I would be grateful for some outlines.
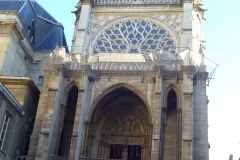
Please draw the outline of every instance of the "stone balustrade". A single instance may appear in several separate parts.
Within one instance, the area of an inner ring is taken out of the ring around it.
[[[181,0],[94,0],[94,5],[118,5],[129,4],[127,5],[132,4],[180,4],[181,2]]]

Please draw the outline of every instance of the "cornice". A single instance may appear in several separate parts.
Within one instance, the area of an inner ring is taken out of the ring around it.
[[[93,4],[93,0],[81,0],[81,4],[84,5],[88,5],[86,4],[92,5]]]
[[[4,84],[8,84],[21,85],[25,85],[29,86],[32,91],[37,94],[40,94],[40,92],[36,85],[34,83],[30,78],[26,77],[18,77],[4,76],[0,76],[0,82]]]
[[[16,23],[14,27],[15,30],[17,34],[21,40],[24,39],[25,36],[24,35],[18,23]]]
[[[0,11],[0,14],[6,14],[11,15],[15,14],[16,16],[17,12],[18,11]]]
[[[131,8],[131,10],[129,10],[129,7],[109,8],[112,6],[108,6],[110,7],[106,10],[104,7],[94,7],[91,11],[91,13],[99,13],[104,14],[102,13],[110,14],[115,13],[120,14],[129,14],[129,13],[138,15],[140,13],[147,13],[151,15],[155,15],[157,13],[167,12],[171,13],[172,12],[182,12],[183,10],[183,8],[178,6],[174,7],[161,7],[143,8],[140,7],[136,8]]]
[[[6,27],[7,26],[14,27],[16,23],[16,21],[11,21],[13,20],[9,21],[11,20],[0,20],[0,28],[2,26]]]
[[[0,82],[0,93],[2,93],[5,97],[11,104],[18,113],[22,116],[25,114],[24,109],[23,111],[22,107],[17,101],[11,94],[4,85]]]

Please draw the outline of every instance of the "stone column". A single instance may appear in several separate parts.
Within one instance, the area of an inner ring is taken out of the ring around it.
[[[192,150],[193,128],[193,80],[191,76],[189,74],[191,67],[187,66],[183,66],[182,68],[183,72],[183,93],[182,120],[182,139],[183,139],[182,143],[183,148],[182,149],[182,159],[187,160],[193,160],[192,154]]]
[[[160,130],[161,108],[161,98],[162,82],[162,78],[159,73],[159,75],[156,76],[156,82],[155,99],[155,106],[153,112],[153,122],[152,139],[152,144],[151,157],[148,158],[153,159],[158,159],[159,157],[159,146]]]
[[[195,86],[194,84],[194,89],[193,118],[194,129],[193,136],[193,159],[209,160],[209,152],[208,133],[208,107],[207,109],[208,99],[206,93],[206,83],[207,73],[205,72],[199,72],[198,80],[197,80]]]
[[[55,143],[57,142],[57,133],[58,127],[59,115],[61,104],[61,99],[63,95],[64,84],[64,79],[61,73],[59,74],[55,74],[55,69],[53,69],[53,71],[51,81],[49,88],[49,93],[51,90],[51,93],[48,99],[48,104],[45,116],[48,114],[50,115],[51,119],[49,119],[50,126],[49,135],[47,140],[47,144],[46,153],[44,158],[47,159],[51,159],[49,158],[53,155],[55,147]]]
[[[88,157],[87,144],[88,140],[87,136],[88,137],[89,124],[91,124],[87,121],[84,122],[85,127],[84,132],[85,130],[83,141],[83,154],[82,152],[83,156],[84,157]]]
[[[109,159],[110,151],[110,144],[108,142],[107,146],[106,159]]]
[[[62,129],[63,121],[65,110],[66,105],[64,105],[62,104],[60,108],[58,120],[57,125],[58,126],[56,130],[56,138],[55,143],[53,149],[54,147],[53,151],[53,155],[57,156],[59,147],[60,138]]]
[[[100,158],[100,142],[98,145],[97,154],[97,158]]]
[[[86,142],[85,144],[85,139],[87,140],[85,120],[86,118],[87,110],[90,105],[91,93],[91,89],[89,89],[89,81],[87,80],[87,76],[88,75],[84,74],[82,76],[81,82],[82,81],[80,85],[81,89],[80,89],[82,93],[81,94],[81,99],[82,100],[78,99],[78,104],[80,104],[79,100],[80,102],[81,100],[81,112],[79,112],[79,114],[78,121],[79,121],[77,130],[78,132],[78,137],[76,145],[75,158],[76,159],[83,158],[86,152],[87,152],[85,149]]]
[[[177,116],[178,130],[178,139],[177,154],[177,160],[182,160],[182,108],[178,108],[177,111]]]
[[[160,148],[159,149],[159,160],[164,160],[164,154],[165,150],[164,152],[165,146],[165,132],[166,120],[166,116],[167,108],[165,107],[161,107],[161,120],[160,124],[161,122],[160,133],[160,140],[159,144]]]
[[[83,137],[79,137],[79,132],[81,132],[81,128],[80,130],[81,124],[80,126],[81,122],[82,121],[80,121],[83,110],[82,108],[84,92],[84,89],[83,89],[81,84],[80,85],[80,87],[78,93],[78,97],[77,101],[75,117],[74,122],[73,131],[73,135],[77,137],[78,138],[72,138],[72,144],[76,144],[76,145],[72,145],[70,149],[70,155],[72,155],[71,158],[74,159],[74,158],[73,154],[74,155],[81,150],[79,149],[81,148],[77,148],[77,144],[78,139],[80,139]],[[82,79],[84,77],[82,77],[78,79],[78,83],[80,83],[81,83]]]
[[[95,137],[94,136],[90,136],[89,139],[88,149],[89,153],[88,151],[88,157],[91,158],[93,146],[93,142]]]

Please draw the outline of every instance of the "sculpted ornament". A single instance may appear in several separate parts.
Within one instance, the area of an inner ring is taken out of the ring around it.
[[[179,13],[169,13],[163,14],[165,13],[159,13],[161,14],[148,15],[144,14],[140,14],[136,15],[137,14],[127,15],[101,15],[91,14],[88,27],[88,33],[89,35],[93,35],[102,28],[108,24],[114,23],[117,19],[118,20],[129,18],[133,19],[139,17],[149,19],[147,18],[154,19],[161,22],[166,25],[173,30],[178,38],[179,40],[179,36],[181,31],[181,14]]]
[[[116,133],[121,134],[125,133],[130,134],[140,134],[144,133],[142,131],[142,127],[139,121],[135,118],[131,118],[130,116],[126,116],[126,117],[120,119],[116,121],[117,122],[113,125],[112,129],[112,133]]]
[[[118,144],[124,144],[129,145],[127,144],[138,145],[143,145],[145,141],[145,138],[143,137],[129,136],[123,137],[125,136],[111,136],[110,139],[110,143],[115,144],[113,143]]]

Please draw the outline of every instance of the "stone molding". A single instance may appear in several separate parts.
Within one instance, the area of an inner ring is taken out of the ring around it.
[[[11,104],[11,106],[13,106],[16,111],[22,116],[25,114],[24,109],[23,111],[22,107],[17,101],[11,94],[4,85],[0,82],[0,91]]]
[[[84,90],[86,89],[80,89],[77,91],[82,92],[86,91]]]
[[[184,93],[182,94],[187,95],[193,95],[193,91],[188,91],[186,90],[182,92]]]
[[[57,88],[49,88],[48,91],[57,91],[59,89]]]
[[[14,26],[16,23],[16,21],[8,21],[10,20],[2,21],[1,19],[0,24],[0,26],[5,26],[3,27],[10,26]]]
[[[93,4],[93,0],[81,0],[81,4],[84,5],[88,5],[86,4],[92,5]]]
[[[0,76],[0,82],[2,82],[4,84],[12,84],[17,85],[19,84],[24,85],[28,85],[34,93],[39,94],[40,94],[40,92],[36,85],[34,83],[30,78],[26,77],[21,77],[5,76]]]
[[[92,0],[92,3],[96,6],[110,6],[112,7],[119,6],[121,7],[125,5],[137,5],[139,7],[155,5],[170,5],[168,6],[175,5],[180,5],[182,3],[181,0],[154,0],[148,1],[140,0],[136,1],[128,0],[100,0],[102,1],[98,0]]]
[[[161,91],[156,91],[155,94],[161,94]]]

